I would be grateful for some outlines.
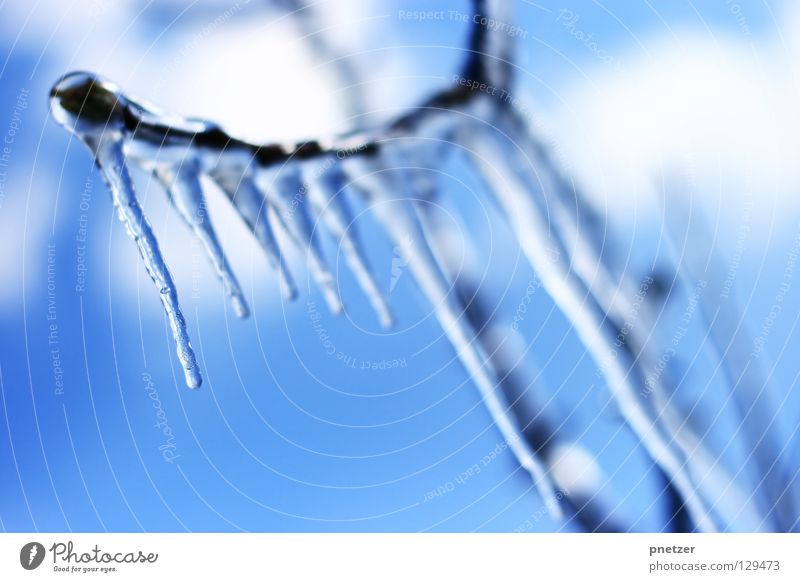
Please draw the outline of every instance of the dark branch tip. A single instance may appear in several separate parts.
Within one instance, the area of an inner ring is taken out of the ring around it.
[[[109,126],[121,127],[124,122],[127,100],[116,85],[92,74],[84,72],[72,72],[60,78],[53,86],[50,93],[50,106],[51,114],[58,123],[70,131],[81,134],[94,131],[103,131]]]

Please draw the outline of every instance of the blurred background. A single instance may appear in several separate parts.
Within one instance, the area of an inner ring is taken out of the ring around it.
[[[441,16],[421,17],[429,2],[320,0],[310,23],[290,14],[297,3],[262,0],[183,2],[8,0],[0,4],[0,198],[0,527],[7,531],[581,531],[579,520],[555,523],[502,440],[396,250],[366,213],[356,219],[379,281],[398,316],[395,329],[381,330],[346,269],[335,263],[347,314],[333,318],[305,273],[303,256],[290,256],[302,290],[297,302],[285,303],[269,265],[222,195],[208,197],[209,211],[252,306],[252,317],[241,322],[232,315],[212,269],[157,185],[138,173],[137,187],[175,278],[204,376],[201,390],[187,390],[159,301],[86,149],[48,118],[47,95],[55,79],[71,70],[94,71],[117,82],[125,91],[179,114],[214,119],[235,135],[258,141],[295,141],[377,125],[451,83],[463,62],[472,11],[467,1],[438,2]],[[564,0],[557,5],[516,0],[515,92],[520,108],[606,221],[605,240],[621,269],[638,280],[670,271],[676,239],[715,257],[723,275],[709,301],[735,304],[735,323],[751,329],[754,365],[760,368],[789,460],[800,470],[797,319],[800,297],[793,279],[800,242],[800,165],[795,154],[800,151],[800,7],[789,1],[738,0],[709,3]],[[530,406],[546,411],[563,437],[557,482],[567,493],[588,491],[604,500],[608,527],[649,531],[667,528],[675,507],[661,475],[616,411],[595,363],[537,281],[509,232],[469,174],[455,164],[444,169],[446,198],[435,211],[467,245],[462,261],[478,266],[499,327],[508,329],[524,302],[526,309],[514,337],[525,356],[521,372],[536,381]],[[698,317],[680,333],[692,288],[673,293],[664,335],[682,340],[671,365],[689,369],[679,397],[715,414],[727,405],[721,370],[707,352],[707,336]],[[738,428],[721,417],[707,436],[733,473],[748,449],[727,445]],[[701,217],[702,228],[690,238],[662,216],[665,202],[681,216]],[[322,38],[347,62],[356,84],[344,84],[336,59],[319,59],[313,40]]]

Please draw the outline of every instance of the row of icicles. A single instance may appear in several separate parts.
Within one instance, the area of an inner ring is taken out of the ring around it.
[[[541,458],[531,449],[500,390],[498,378],[467,320],[430,242],[435,239],[418,213],[416,201],[431,196],[429,180],[420,169],[434,167],[447,155],[463,155],[508,222],[530,264],[604,372],[621,413],[684,500],[693,522],[703,531],[714,531],[733,512],[751,528],[763,527],[762,516],[752,497],[745,496],[685,423],[674,422],[679,413],[671,407],[668,387],[655,382],[656,405],[640,402],[641,371],[659,354],[633,331],[627,339],[630,350],[614,350],[614,341],[630,307],[631,285],[599,255],[602,234],[584,220],[593,214],[515,113],[499,104],[476,103],[484,117],[460,115],[415,130],[415,135],[379,143],[375,152],[342,156],[333,148],[310,160],[292,159],[275,167],[262,167],[253,158],[230,152],[145,141],[125,124],[127,100],[113,85],[82,72],[63,77],[52,90],[52,116],[88,146],[110,189],[121,221],[137,245],[147,271],[156,286],[171,326],[188,387],[198,388],[202,381],[171,275],[138,200],[128,167],[129,161],[151,171],[169,195],[170,202],[203,245],[238,317],[246,317],[250,309],[221,247],[205,207],[202,176],[212,179],[226,194],[276,270],[285,297],[297,296],[296,284],[286,266],[278,239],[290,240],[307,255],[309,269],[333,314],[344,310],[333,274],[318,239],[321,230],[333,237],[382,325],[390,326],[394,317],[368,263],[364,249],[354,227],[349,197],[360,195],[402,257],[476,386],[510,449],[531,477],[554,518],[562,518],[555,487]],[[203,128],[202,122],[170,119],[173,124]],[[138,114],[158,115],[142,108]],[[95,109],[83,110],[88,100]],[[719,482],[730,485],[721,492]]]

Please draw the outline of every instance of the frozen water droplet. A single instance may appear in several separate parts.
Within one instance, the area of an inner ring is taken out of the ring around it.
[[[81,72],[74,72],[64,76],[55,83],[50,94],[50,107],[53,118],[66,129],[86,141],[96,142],[102,134],[117,130],[121,130],[124,124],[124,113],[127,101],[116,85],[89,73]],[[87,143],[93,150],[94,145]]]

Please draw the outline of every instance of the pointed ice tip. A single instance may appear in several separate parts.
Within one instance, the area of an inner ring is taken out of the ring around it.
[[[324,274],[318,277],[322,280],[319,280],[322,293],[330,312],[336,316],[341,315],[344,311],[344,306],[340,297],[336,286],[329,274]]]
[[[241,319],[245,319],[249,317],[250,311],[248,306],[245,300],[240,296],[235,295],[231,297],[231,302],[235,313],[237,317]]]
[[[341,316],[344,312],[344,305],[340,300],[330,299],[329,302],[329,306],[331,313],[335,316]]]
[[[198,389],[202,384],[202,377],[197,368],[185,368],[185,380],[188,387],[192,389]]]
[[[285,298],[289,301],[294,301],[298,298],[299,294],[297,288],[292,285],[284,284],[282,286],[282,291]]]
[[[387,329],[387,330],[393,328],[395,323],[395,320],[391,313],[387,312],[380,315],[379,318],[379,322],[382,328]]]
[[[328,289],[323,289],[323,294],[330,313],[335,316],[341,316],[344,312],[344,305],[335,289],[326,288]]]
[[[124,116],[127,100],[115,84],[90,73],[82,72],[72,72],[61,77],[53,86],[50,93],[50,109],[52,117],[67,130],[81,137],[94,134],[99,134],[109,128],[121,127],[124,122]]]

